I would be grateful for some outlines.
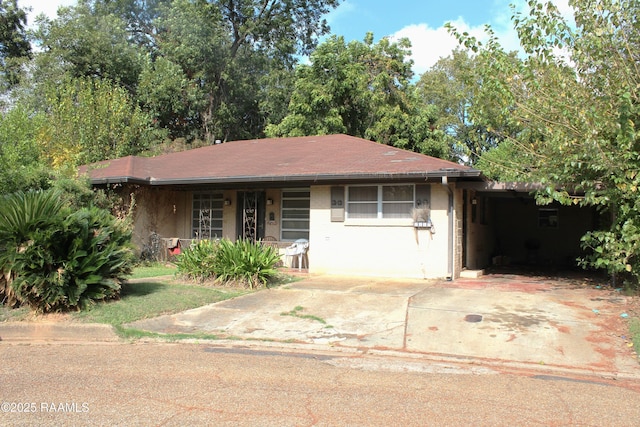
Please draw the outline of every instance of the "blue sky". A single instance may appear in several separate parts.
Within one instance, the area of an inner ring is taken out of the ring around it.
[[[347,41],[356,40],[363,40],[368,31],[373,32],[376,41],[383,37],[406,37],[411,40],[414,65],[414,72],[418,75],[430,68],[441,57],[446,57],[457,46],[457,42],[444,28],[444,23],[451,22],[462,31],[466,31],[480,39],[484,39],[484,25],[490,24],[504,47],[511,50],[518,50],[518,42],[510,20],[512,12],[508,4],[515,3],[520,10],[526,2],[522,0],[342,0],[340,6],[326,17],[333,34],[343,36]],[[31,6],[32,10],[30,23],[38,13],[44,13],[55,18],[57,8],[61,5],[73,5],[77,0],[17,0],[20,7]],[[568,12],[567,0],[552,0],[562,11]]]

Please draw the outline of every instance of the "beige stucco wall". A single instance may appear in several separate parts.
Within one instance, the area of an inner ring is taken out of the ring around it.
[[[280,240],[280,223],[281,201],[281,196],[282,192],[281,189],[266,189],[266,199],[274,201],[271,205],[267,204],[266,207],[265,232],[265,236],[273,237],[277,240]],[[268,220],[271,212],[275,219],[272,221]]]
[[[191,202],[190,194],[185,192],[165,190],[150,188],[146,188],[135,193],[134,220],[134,228],[133,243],[140,249],[149,242],[150,233],[156,232],[162,237],[181,237],[188,236],[189,230],[190,202]]]
[[[448,272],[448,235],[448,193],[445,187],[439,184],[431,186],[431,217],[436,230],[435,235],[426,229],[415,229],[411,219],[398,221],[372,220],[368,221],[347,219],[343,222],[332,222],[330,215],[330,186],[311,186],[311,224],[309,257],[310,273],[368,275],[396,277],[433,278],[446,277]],[[453,265],[460,270],[460,261]]]

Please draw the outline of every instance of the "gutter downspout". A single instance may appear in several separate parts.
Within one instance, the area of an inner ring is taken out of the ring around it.
[[[448,268],[447,275],[446,279],[449,281],[453,280],[454,250],[454,219],[453,215],[454,211],[454,201],[453,192],[448,184],[448,179],[446,175],[441,176],[441,182],[443,186],[447,189],[448,193],[448,209],[447,213],[448,217]]]

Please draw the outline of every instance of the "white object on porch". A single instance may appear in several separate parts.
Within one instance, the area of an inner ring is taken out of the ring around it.
[[[285,254],[288,260],[291,256],[291,261],[288,263],[290,267],[293,267],[293,260],[297,255],[298,261],[298,270],[301,270],[306,254],[308,250],[309,244],[308,240],[304,239],[297,239],[292,245],[288,246],[285,250]],[[308,260],[307,262],[307,269],[308,267]]]

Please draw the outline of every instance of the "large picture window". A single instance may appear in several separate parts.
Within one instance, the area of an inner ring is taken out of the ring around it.
[[[410,184],[404,184],[400,185],[384,185],[352,186],[348,187],[347,206],[347,217],[353,219],[367,219],[386,218],[390,219],[401,218],[411,218],[411,213],[414,206],[414,185]]]
[[[203,239],[213,239],[222,237],[223,217],[223,193],[194,193],[193,197],[192,214],[192,238]]]
[[[286,241],[301,239],[309,239],[310,211],[310,192],[309,188],[303,188],[301,189],[286,189],[282,191],[281,222],[281,240]]]

